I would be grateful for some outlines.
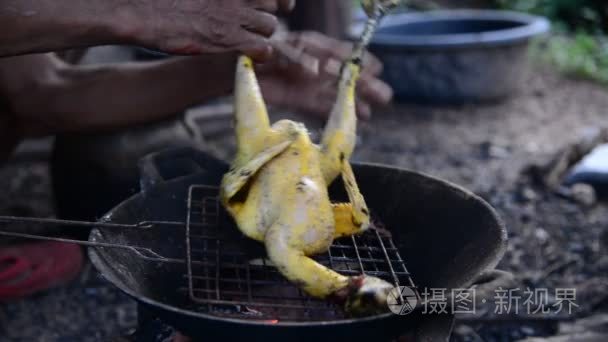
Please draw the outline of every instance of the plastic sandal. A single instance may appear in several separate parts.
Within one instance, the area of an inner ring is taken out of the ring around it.
[[[55,242],[41,242],[14,246],[0,249],[0,301],[6,301],[20,299],[27,296],[65,284],[74,279],[80,272],[84,263],[84,253],[78,245]]]

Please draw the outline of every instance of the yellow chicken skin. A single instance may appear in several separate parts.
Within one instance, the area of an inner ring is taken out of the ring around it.
[[[257,81],[251,60],[247,57],[240,57],[237,68],[235,98],[235,125],[237,141],[237,153],[229,172],[225,174],[221,186],[221,199],[224,206],[234,219],[240,231],[250,238],[264,243],[270,260],[284,276],[314,297],[334,299],[344,303],[346,311],[356,316],[387,311],[386,298],[393,286],[385,281],[370,276],[346,277],[314,261],[308,256],[327,251],[335,238],[360,233],[368,229],[370,222],[369,213],[363,197],[359,191],[349,160],[354,148],[356,135],[355,88],[360,69],[359,59],[345,63],[341,73],[338,96],[320,145],[313,144],[303,124],[283,119],[270,126],[266,108]],[[329,199],[328,187],[340,174],[343,178],[350,203],[332,204]]]

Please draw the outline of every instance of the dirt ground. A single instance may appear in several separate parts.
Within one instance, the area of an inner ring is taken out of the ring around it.
[[[608,292],[608,204],[587,205],[559,196],[533,184],[521,173],[526,167],[550,158],[562,148],[584,137],[586,130],[605,126],[608,113],[608,90],[589,82],[567,79],[548,69],[540,68],[531,72],[520,93],[503,103],[439,108],[427,106],[400,105],[378,112],[371,122],[361,124],[359,145],[354,159],[395,165],[430,174],[459,184],[479,194],[495,207],[507,225],[510,237],[509,248],[499,268],[515,273],[519,287],[558,288],[577,288],[578,318],[606,311]],[[0,214],[47,216],[53,213],[48,165],[42,153],[39,158],[11,162],[0,170]],[[515,328],[494,332],[492,325],[472,323],[458,325],[454,339],[474,341],[480,336],[487,340],[515,340],[529,336],[555,333],[556,325],[524,329],[529,322],[518,322]],[[0,331],[10,329],[15,341],[20,341],[17,330],[8,328],[19,311],[19,305],[0,307]],[[233,150],[232,136],[210,139],[219,154],[228,155]],[[124,325],[108,323],[103,334],[118,334]],[[306,120],[314,133],[323,123]],[[50,330],[54,325],[52,315],[45,315]],[[33,305],[39,301],[48,301],[48,296],[29,301]],[[59,341],[51,333],[46,341]]]

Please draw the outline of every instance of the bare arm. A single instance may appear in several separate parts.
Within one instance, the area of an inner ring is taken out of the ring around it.
[[[268,37],[272,35],[278,24],[276,17],[271,14],[280,10],[287,11],[293,7],[293,0],[183,0],[179,1],[153,0],[136,1],[127,0],[0,0],[0,57],[109,44],[126,44],[143,46],[179,55],[196,55],[206,53],[233,52],[238,51],[260,60],[267,59],[272,50]]]
[[[185,57],[156,62],[85,67],[68,65],[50,54],[41,54],[0,59],[0,153],[18,137],[52,134],[64,132],[101,130],[141,123],[162,118],[184,110],[190,106],[220,96],[230,94],[234,87],[234,78],[237,54],[220,54],[197,57]],[[297,111],[304,111],[327,116],[335,99],[334,76],[324,72],[314,77],[287,65],[275,62],[258,69],[262,90],[269,105],[285,106]],[[392,90],[375,76],[382,70],[380,63],[371,58],[364,65],[358,98],[360,107],[365,108],[372,104],[386,104],[391,98]],[[292,43],[321,61],[323,65],[333,58],[342,59],[336,52],[339,42],[311,34],[292,36],[296,41]],[[296,63],[297,68],[307,63]]]
[[[96,45],[129,43],[131,32],[125,27],[124,29],[118,26],[129,21],[129,14],[126,0],[86,1],[76,0],[71,1],[35,0],[0,0],[0,56],[6,56],[40,52],[44,52]]]
[[[233,88],[233,79],[236,57],[232,55],[211,55],[193,58],[184,57],[158,62],[140,63],[87,67],[67,65],[50,54],[6,58],[0,62],[0,94],[7,100],[10,115],[18,122],[25,136],[51,134],[69,131],[98,130],[125,126],[155,120],[183,110],[190,106],[218,96],[230,94]]]

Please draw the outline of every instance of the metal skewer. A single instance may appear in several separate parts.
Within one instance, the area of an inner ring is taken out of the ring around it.
[[[366,48],[369,44],[382,19],[392,10],[401,4],[402,0],[362,0],[362,6],[368,17],[364,30],[360,39],[356,45],[351,59],[357,60],[361,60],[362,57]]]
[[[8,216],[0,216],[0,225],[5,224],[35,224],[51,226],[55,226],[59,225],[72,227],[89,228],[124,229],[135,229],[144,231],[148,231],[155,228],[160,225],[179,226],[183,226],[185,223],[169,221],[144,221],[134,224],[125,224],[106,222],[94,222],[67,220],[63,220],[48,218],[39,218]],[[132,252],[139,257],[146,260],[154,261],[180,263],[184,263],[185,260],[171,258],[167,258],[155,252],[150,248],[110,243],[80,240],[41,235],[4,231],[0,230],[0,236],[28,239],[33,240],[71,243],[87,247],[116,248],[128,250]]]

